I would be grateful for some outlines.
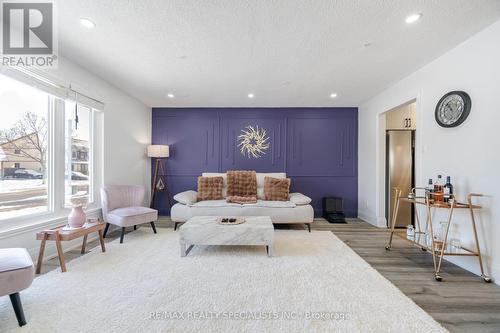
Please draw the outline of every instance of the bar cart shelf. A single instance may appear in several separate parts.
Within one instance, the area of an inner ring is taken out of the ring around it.
[[[396,236],[409,242],[432,255],[434,267],[434,276],[437,281],[442,281],[442,277],[440,273],[443,257],[448,256],[474,256],[478,258],[482,278],[487,283],[491,282],[491,278],[484,273],[483,265],[477,232],[474,211],[482,208],[481,206],[472,204],[472,197],[481,197],[483,194],[471,193],[467,196],[467,203],[461,203],[456,201],[455,197],[451,194],[448,202],[438,201],[433,198],[433,194],[426,191],[424,196],[418,197],[416,192],[425,189],[421,188],[413,188],[408,197],[401,197],[401,189],[394,188],[396,200],[392,214],[391,227],[389,242],[385,249],[389,251],[391,249],[393,237]],[[451,251],[447,250],[448,236],[453,215],[455,209],[468,209],[470,214],[470,219],[474,233],[475,249],[469,249],[462,246],[458,249]],[[395,226],[400,203],[414,205],[415,209],[416,223],[416,230],[413,236],[408,236],[406,230],[396,229]],[[433,229],[432,216],[432,209],[448,209],[448,215],[443,240],[438,241],[435,237],[435,233]],[[419,212],[417,208],[418,205],[426,207],[425,229],[422,229],[420,222]],[[428,244],[427,233],[430,237],[430,245]]]

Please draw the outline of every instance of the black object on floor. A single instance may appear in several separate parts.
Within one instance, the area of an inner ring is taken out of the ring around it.
[[[346,223],[344,211],[343,206],[343,198],[337,197],[324,197],[323,200],[323,216],[328,222],[333,223]]]
[[[19,292],[12,294],[9,295],[16,317],[18,321],[19,326],[23,326],[26,325],[26,321],[21,301]]]

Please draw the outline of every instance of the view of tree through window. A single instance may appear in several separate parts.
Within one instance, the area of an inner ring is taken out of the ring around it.
[[[43,212],[48,210],[47,198],[48,168],[47,158],[48,120],[50,98],[48,94],[0,74],[0,210],[0,220],[30,214]]]

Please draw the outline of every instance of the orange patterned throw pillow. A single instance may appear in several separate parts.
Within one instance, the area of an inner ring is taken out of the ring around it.
[[[219,200],[223,199],[222,193],[223,183],[223,177],[203,177],[199,176],[198,179],[198,186],[197,201],[212,200]]]
[[[281,179],[269,177],[264,177],[264,199],[271,201],[288,201],[289,194],[290,180],[289,178],[285,178]]]

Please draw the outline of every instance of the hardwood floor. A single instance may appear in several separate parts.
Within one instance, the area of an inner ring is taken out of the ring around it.
[[[432,256],[398,237],[394,239],[391,251],[386,251],[384,247],[388,242],[389,230],[374,227],[369,224],[359,220],[350,220],[348,224],[331,224],[323,220],[313,223],[313,229],[320,230],[330,230],[347,244],[366,261],[435,319],[452,332],[500,332],[500,287],[492,283],[487,284],[479,277],[451,263],[444,261],[442,269],[443,282],[435,282]]]
[[[484,283],[481,278],[449,262],[443,262],[443,282],[434,281],[432,258],[429,254],[396,237],[391,251],[384,250],[388,239],[388,230],[376,228],[360,220],[349,220],[349,224],[331,224],[323,220],[318,220],[311,226],[315,230],[326,230],[331,231],[348,245],[366,261],[435,319],[452,332],[500,332],[500,286]],[[42,274],[53,269],[58,269],[58,262],[56,257],[45,262],[42,269]],[[66,252],[68,261],[81,255],[79,249]],[[163,218],[156,227],[173,227],[173,223]],[[107,235],[106,242],[119,238],[119,231],[115,231]],[[91,249],[99,245],[97,240],[88,243],[87,249]],[[301,228],[304,226],[294,226],[294,228]],[[145,224],[144,228],[151,228]],[[134,230],[130,228],[129,233]]]

